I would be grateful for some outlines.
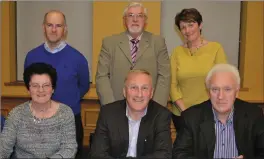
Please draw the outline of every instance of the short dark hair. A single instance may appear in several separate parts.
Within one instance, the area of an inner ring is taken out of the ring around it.
[[[33,63],[25,69],[23,75],[23,79],[27,89],[29,90],[29,84],[33,75],[41,75],[45,74],[49,76],[51,81],[52,87],[54,90],[56,87],[57,77],[57,73],[55,67],[54,69],[51,65],[44,63]]]
[[[201,24],[203,20],[202,21],[202,16],[198,10],[194,8],[190,8],[188,9],[184,9],[179,13],[176,14],[175,19],[175,25],[179,28],[177,29],[181,30],[180,27],[180,23],[181,21],[186,22],[197,22],[200,27],[200,23]]]

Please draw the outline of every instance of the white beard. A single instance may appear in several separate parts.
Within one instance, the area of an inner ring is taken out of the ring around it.
[[[129,32],[135,34],[136,33],[140,33],[144,30],[143,29],[142,27],[134,27],[136,26],[128,28],[128,30]]]

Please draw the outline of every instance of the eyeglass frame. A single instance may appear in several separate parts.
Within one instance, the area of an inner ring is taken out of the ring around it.
[[[147,18],[147,16],[143,13],[136,14],[134,13],[128,13],[128,15],[127,13],[125,17],[129,19],[129,20],[133,20],[136,16],[136,19],[141,19],[142,20]]]
[[[47,83],[40,86],[41,85],[37,84],[32,83],[34,84],[29,84],[30,88],[31,88],[36,91],[40,90],[41,87],[42,89],[42,90],[46,91],[50,89],[51,87],[52,89],[52,84],[51,83]]]

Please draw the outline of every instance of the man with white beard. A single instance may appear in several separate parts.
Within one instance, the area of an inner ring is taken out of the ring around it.
[[[147,23],[148,16],[147,15],[147,9],[140,3],[132,2],[125,8],[123,16],[124,26],[126,27],[126,31],[103,39],[101,51],[99,57],[96,75],[96,88],[101,104],[104,105],[115,101],[124,99],[122,90],[123,88],[122,82],[123,83],[128,72],[133,69],[143,69],[151,73],[153,81],[153,87],[154,89],[153,100],[160,104],[160,105],[167,106],[168,96],[169,96],[170,82],[171,77],[169,56],[167,50],[164,38],[158,35],[154,35],[151,33],[144,30]]]

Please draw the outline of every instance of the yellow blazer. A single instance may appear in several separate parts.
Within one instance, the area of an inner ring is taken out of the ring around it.
[[[129,43],[129,39],[126,32],[108,37],[104,38],[102,42],[102,46],[101,51],[99,57],[97,70],[96,75],[96,88],[101,104],[103,105],[119,100],[124,99],[123,93],[124,81],[127,74],[131,69],[144,69],[150,72],[152,76],[153,83],[154,89],[154,93],[153,100],[166,107],[169,96],[170,82],[171,78],[170,69],[170,62],[165,41],[162,37],[145,31],[142,35],[141,39],[139,43],[139,51],[137,52],[135,65],[133,65],[132,61],[130,48]]]

